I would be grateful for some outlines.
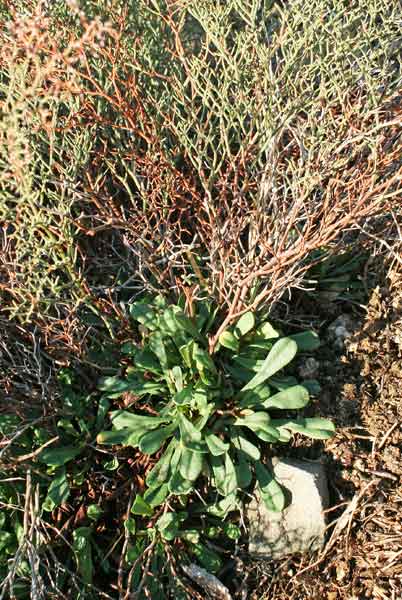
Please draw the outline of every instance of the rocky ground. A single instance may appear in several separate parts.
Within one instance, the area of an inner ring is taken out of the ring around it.
[[[288,453],[325,462],[331,499],[327,516],[328,524],[327,542],[323,550],[311,557],[297,556],[275,563],[253,563],[248,565],[250,586],[255,590],[245,596],[244,589],[240,598],[287,600],[399,600],[402,596],[402,430],[402,269],[398,256],[391,266],[376,263],[373,287],[366,289],[368,300],[366,305],[334,303],[322,304],[317,310],[323,344],[315,359],[304,363],[298,368],[310,370],[310,376],[318,376],[323,390],[313,410],[334,419],[337,425],[337,436],[326,443],[306,444],[305,440],[298,441]]]

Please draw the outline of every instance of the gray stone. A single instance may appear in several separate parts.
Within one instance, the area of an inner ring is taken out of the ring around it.
[[[249,553],[257,557],[273,559],[280,559],[289,554],[312,551],[321,548],[324,542],[325,534],[325,522],[324,511],[328,504],[328,492],[326,476],[323,465],[319,463],[294,460],[278,460],[274,466],[274,471],[276,478],[287,491],[289,495],[289,503],[283,512],[277,513],[269,511],[257,495],[248,506],[247,513],[249,524]]]
[[[307,357],[301,361],[301,363],[298,368],[299,376],[305,379],[315,379],[317,375],[319,370],[320,364],[315,358],[311,357]]]
[[[351,317],[347,314],[343,314],[338,317],[335,321],[330,324],[328,328],[328,332],[330,339],[334,340],[334,344],[338,349],[343,350],[345,347],[345,341],[352,337],[356,325]]]

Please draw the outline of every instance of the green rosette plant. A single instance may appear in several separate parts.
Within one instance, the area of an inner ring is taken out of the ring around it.
[[[239,491],[257,488],[266,506],[273,511],[281,511],[285,505],[285,493],[262,458],[267,452],[268,444],[287,443],[295,432],[316,439],[326,439],[334,434],[334,425],[326,419],[289,416],[289,412],[304,408],[310,400],[310,390],[317,388],[317,381],[299,382],[293,377],[284,375],[283,370],[294,358],[298,351],[311,351],[319,346],[318,336],[311,331],[284,337],[266,321],[260,322],[252,312],[243,313],[236,324],[222,333],[212,355],[209,351],[208,334],[216,320],[216,313],[207,301],[199,302],[193,309],[195,314],[190,318],[180,306],[170,305],[161,296],[151,301],[136,301],[130,308],[131,318],[138,323],[142,339],[140,343],[125,343],[122,349],[132,362],[123,375],[103,378],[98,386],[107,398],[118,398],[128,391],[134,400],[129,410],[117,410],[111,413],[112,429],[98,434],[98,444],[130,446],[137,448],[146,455],[158,455],[159,459],[146,477],[146,492],[134,500],[133,512],[146,515],[170,496],[189,495],[195,488],[216,490],[218,498],[210,512],[223,515],[239,506]],[[285,418],[278,418],[280,411],[286,411]]]

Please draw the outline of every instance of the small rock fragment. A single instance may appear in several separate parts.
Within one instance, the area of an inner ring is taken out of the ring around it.
[[[299,366],[298,371],[301,378],[306,379],[315,379],[319,371],[320,364],[316,359],[312,357],[308,357],[303,360]]]
[[[275,559],[280,559],[289,554],[317,550],[323,546],[325,537],[325,524],[324,511],[328,503],[328,493],[326,475],[322,464],[288,459],[279,461],[274,466],[274,472],[277,480],[288,490],[290,497],[290,502],[287,508],[281,513],[272,512],[268,510],[258,496],[250,503],[247,509],[247,514],[249,522],[249,553],[257,557]]]
[[[354,329],[353,321],[349,315],[345,314],[339,316],[334,322],[329,325],[328,330],[329,335],[334,341],[335,346],[340,350],[343,350],[345,346],[345,341],[353,335],[353,327]]]

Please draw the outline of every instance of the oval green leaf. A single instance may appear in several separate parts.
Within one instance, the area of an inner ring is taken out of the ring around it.
[[[169,489],[167,484],[162,484],[161,486],[149,488],[146,490],[143,497],[144,501],[148,503],[153,508],[162,504],[165,500],[169,493]]]
[[[80,444],[77,446],[66,447],[51,449],[45,449],[39,454],[38,459],[45,464],[49,466],[61,466],[72,460],[78,456],[82,452],[83,448]]]
[[[239,352],[239,342],[238,340],[230,331],[226,330],[219,337],[219,342],[222,346],[235,352]]]
[[[254,314],[250,311],[241,316],[236,324],[234,329],[234,333],[237,338],[244,336],[248,333],[253,329],[255,325],[255,321]]]
[[[201,473],[203,465],[203,455],[200,453],[191,451],[187,448],[183,448],[182,453],[180,457],[179,464],[179,471],[183,478],[191,481],[195,481]]]
[[[275,479],[273,474],[258,461],[255,465],[255,470],[258,483],[258,487],[263,501],[268,510],[275,512],[281,512],[285,507],[286,501],[283,489]]]
[[[213,456],[219,456],[223,454],[229,450],[230,445],[224,442],[217,436],[211,433],[205,436],[205,440],[207,445],[210,452]]]
[[[297,352],[297,345],[295,341],[288,338],[284,338],[277,341],[272,348],[260,368],[258,372],[242,389],[242,391],[254,388],[264,382],[273,375],[279,371],[292,361]]]
[[[312,330],[302,332],[292,335],[288,337],[293,340],[297,343],[299,353],[300,352],[308,352],[316,350],[320,345],[320,340],[318,334]]]
[[[263,402],[264,408],[275,408],[285,410],[293,410],[302,408],[308,404],[309,400],[309,394],[306,388],[300,385],[296,385],[286,389],[274,395]]]
[[[169,426],[160,428],[147,433],[140,438],[139,443],[139,449],[145,454],[151,455],[158,451],[166,440],[169,437],[173,434],[177,427],[175,423]]]
[[[137,495],[134,501],[131,509],[131,513],[134,514],[144,516],[152,516],[153,512],[151,505],[147,503],[141,495]]]

